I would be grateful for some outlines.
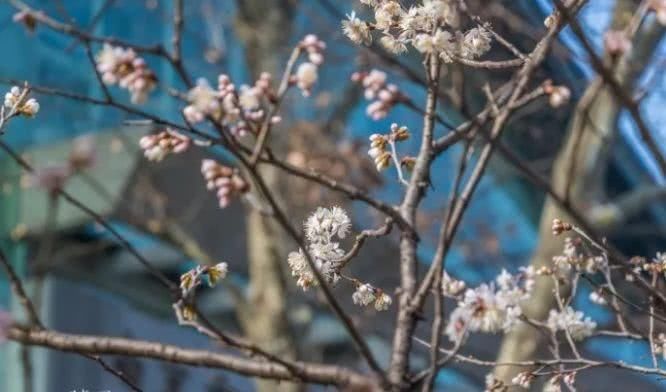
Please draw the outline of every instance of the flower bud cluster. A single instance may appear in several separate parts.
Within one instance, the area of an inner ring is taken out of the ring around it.
[[[565,86],[554,86],[549,80],[543,85],[544,91],[548,96],[550,107],[556,108],[560,107],[568,103],[571,97],[571,92],[569,88]]]
[[[324,62],[323,52],[327,45],[314,34],[308,34],[299,44],[301,49],[307,52],[308,57],[308,61],[301,63],[298,67],[295,74],[291,76],[291,81],[299,88],[304,96],[310,96],[312,88],[318,79],[318,67]]]
[[[391,152],[387,151],[387,147],[394,146],[396,142],[407,140],[410,136],[408,128],[405,126],[399,126],[395,123],[392,123],[389,134],[372,134],[369,138],[371,143],[368,155],[374,159],[375,165],[378,171],[380,171],[389,167],[393,158],[393,148]],[[410,163],[406,161],[406,165],[409,167]]]
[[[190,321],[195,320],[196,316],[194,309],[189,303],[193,297],[197,287],[201,285],[204,277],[208,277],[208,285],[213,288],[219,281],[227,276],[228,272],[228,265],[225,261],[212,266],[198,266],[188,271],[180,276],[180,284],[181,298],[178,302],[175,307],[180,316],[186,321]]]
[[[165,158],[170,153],[176,154],[181,153],[188,149],[191,144],[191,138],[181,134],[174,130],[167,128],[166,130],[158,133],[144,136],[140,139],[139,144],[144,151],[144,156],[149,160],[158,162]]]
[[[28,117],[34,117],[38,112],[41,106],[35,98],[28,98],[28,90],[19,88],[18,86],[14,86],[5,94],[4,101],[4,105],[7,115],[22,115]]]
[[[366,109],[366,114],[375,120],[383,119],[395,105],[405,98],[404,97],[397,86],[386,82],[387,76],[385,72],[374,69],[369,72],[356,72],[352,74],[351,79],[352,81],[361,85],[364,89],[364,95],[365,99],[371,102]]]
[[[120,87],[128,90],[133,103],[140,104],[146,101],[149,94],[155,87],[157,83],[156,75],[148,67],[144,59],[138,56],[134,50],[130,48],[115,47],[109,44],[104,44],[103,48],[96,57],[97,69],[101,76],[102,80],[105,84],[112,85],[116,84]]]
[[[220,208],[224,208],[228,206],[232,197],[243,194],[249,191],[249,185],[239,174],[236,170],[230,167],[222,165],[211,159],[204,159],[202,162],[201,171],[206,181],[207,190],[216,190]]]
[[[450,316],[445,332],[451,341],[457,342],[470,332],[477,332],[494,333],[500,331],[508,331],[518,322],[522,312],[521,304],[530,297],[534,287],[536,274],[532,268],[528,266],[513,276],[503,269],[494,282],[485,283],[473,289],[467,289]]]
[[[231,134],[241,137],[253,129],[252,125],[257,126],[263,122],[267,110],[266,106],[275,100],[275,93],[272,87],[272,77],[270,73],[263,72],[253,86],[241,85],[237,90],[236,86],[226,74],[219,75],[217,89],[212,88],[205,79],[199,79],[196,84],[187,94],[188,105],[183,109],[183,114],[188,122],[194,124],[202,122],[208,117],[225,126],[229,127]],[[270,120],[274,123],[279,122],[281,118],[276,116]]]

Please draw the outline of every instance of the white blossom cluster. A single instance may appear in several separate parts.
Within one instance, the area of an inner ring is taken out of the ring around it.
[[[523,268],[518,274],[512,275],[503,270],[493,282],[481,285],[473,289],[467,289],[463,297],[451,314],[445,332],[451,341],[456,342],[463,338],[466,332],[476,332],[495,333],[499,331],[507,331],[517,323],[522,314],[521,303],[529,297],[533,289],[535,273],[531,267]]]
[[[40,105],[36,99],[27,97],[28,93],[25,89],[22,89],[17,86],[13,86],[5,95],[4,100],[4,107],[8,112],[7,113],[13,115],[23,115],[28,117],[32,117],[36,115],[40,109]]]
[[[553,331],[567,331],[574,340],[581,340],[591,335],[596,327],[596,322],[587,317],[580,311],[575,310],[569,306],[560,311],[551,308],[547,322],[548,327]]]
[[[338,241],[345,238],[351,229],[351,220],[345,211],[339,207],[326,208],[320,207],[309,216],[304,223],[305,237],[307,241],[307,250],[313,260],[314,265],[317,269],[326,283],[336,285],[341,278],[340,270],[342,266],[341,262],[345,254]],[[391,297],[381,290],[368,283],[362,283],[355,279],[346,277],[355,283],[355,290],[352,296],[352,301],[359,306],[366,306],[373,304],[376,310],[380,311],[388,309],[392,302]],[[288,262],[292,275],[297,278],[297,284],[305,291],[318,284],[316,277],[309,264],[303,248],[288,255]]]
[[[366,114],[376,121],[386,117],[391,109],[404,98],[398,87],[395,84],[387,83],[387,73],[374,69],[369,72],[354,72],[351,77],[352,81],[361,85],[364,89],[364,95],[365,99],[372,102],[366,108]]]
[[[355,291],[352,295],[352,299],[354,303],[360,306],[367,306],[371,304],[374,304],[375,309],[379,311],[387,310],[390,305],[391,305],[392,301],[391,297],[386,294],[380,289],[376,288],[369,284],[365,283],[357,286]]]
[[[104,44],[103,48],[96,57],[97,69],[101,76],[102,80],[105,84],[112,85],[118,84],[118,86],[128,90],[133,103],[140,104],[145,102],[149,94],[155,87],[157,83],[157,79],[153,71],[149,69],[144,59],[138,56],[134,50],[130,48],[115,47],[109,44]]]
[[[336,239],[344,239],[351,227],[351,222],[345,211],[338,207],[327,208],[319,207],[314,213],[309,216],[304,225],[306,238],[308,243],[308,251],[313,259],[315,265],[327,283],[336,284],[340,278],[338,261],[345,253]],[[288,262],[293,276],[298,278],[297,285],[306,290],[310,287],[317,285],[316,278],[309,265],[303,250],[299,248],[299,252],[291,252],[288,256]]]
[[[388,134],[380,134],[376,133],[371,135],[369,139],[371,143],[368,154],[374,161],[377,170],[381,171],[389,167],[392,160],[397,160],[395,153],[395,143],[406,140],[410,137],[408,128],[405,126],[399,126],[395,123],[392,123]],[[391,147],[391,151],[387,151],[387,147]]]
[[[491,36],[488,30],[480,25],[465,32],[459,30],[460,24],[456,1],[450,0],[423,0],[420,5],[413,5],[407,10],[397,1],[393,0],[379,1],[362,1],[362,3],[372,8],[374,15],[374,22],[362,21],[353,11],[342,23],[342,29],[346,36],[355,43],[367,45],[373,41],[372,32],[377,31],[381,34],[380,43],[388,51],[397,55],[406,51],[409,44],[421,53],[437,55],[446,62],[451,62],[457,57],[465,59],[472,59],[480,57],[490,49]]]
[[[144,136],[140,139],[139,144],[144,151],[144,156],[149,160],[158,162],[164,159],[167,155],[172,153],[175,154],[181,153],[187,150],[191,143],[191,139],[188,137],[174,130],[167,128],[166,130],[158,133]]]
[[[201,167],[201,171],[206,181],[207,190],[216,190],[216,193],[220,208],[224,208],[228,206],[233,196],[241,195],[249,191],[249,184],[241,177],[237,171],[230,167],[222,165],[211,159],[203,159]]]

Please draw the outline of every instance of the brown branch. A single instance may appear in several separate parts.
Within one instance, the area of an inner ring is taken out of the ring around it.
[[[403,384],[409,367],[409,353],[411,349],[411,339],[416,324],[414,316],[409,306],[410,301],[416,286],[416,268],[417,258],[416,253],[417,243],[415,238],[408,233],[402,232],[400,242],[400,290],[398,305],[398,313],[394,335],[389,376],[390,381],[397,387]],[[425,68],[428,79],[428,91],[426,101],[421,144],[414,168],[403,200],[400,206],[400,213],[403,219],[413,226],[415,222],[417,208],[425,193],[425,190],[429,183],[429,174],[432,156],[432,145],[438,86],[439,86],[440,65],[439,60],[436,56],[431,56],[425,60]]]
[[[2,249],[0,249],[0,263],[8,276],[10,285],[14,294],[18,297],[19,302],[24,309],[28,316],[28,320],[35,330],[44,330],[44,326],[39,317],[32,302],[28,296],[20,279]],[[121,372],[108,365],[102,358],[97,355],[85,354],[80,354],[98,363],[103,369],[117,378],[135,392],[141,392],[141,389],[130,380]],[[29,372],[30,361],[27,350],[23,349],[22,356],[26,372]]]
[[[339,259],[332,261],[335,263],[340,265],[340,268],[344,268],[353,258],[357,256],[364,244],[367,238],[372,237],[379,237],[384,236],[390,233],[393,224],[393,220],[391,218],[387,218],[385,222],[382,226],[377,229],[368,229],[364,230],[356,236],[355,241],[351,248],[344,256]]]
[[[323,293],[327,303],[335,315],[342,323],[352,340],[353,344],[359,353],[366,361],[377,377],[382,380],[382,384],[387,384],[384,373],[358,330],[354,325],[351,319],[344,311],[336,299],[323,276],[317,267],[312,256],[309,251],[302,238],[293,227],[290,222],[288,217],[278,204],[275,197],[266,184],[265,180],[255,167],[251,166],[249,161],[243,154],[237,144],[233,143],[223,127],[215,121],[211,123],[217,130],[222,138],[226,141],[226,146],[230,147],[230,152],[239,160],[241,164],[248,172],[257,186],[259,191],[271,208],[274,217],[278,223],[292,239],[302,249],[308,264],[317,282]]]
[[[280,380],[301,381],[283,366],[263,361],[243,358],[210,351],[189,349],[157,342],[100,336],[66,334],[51,330],[36,330],[13,326],[8,330],[8,338],[24,344],[46,347],[62,351],[86,354],[102,354],[119,355],[155,359],[163,361],[194,366],[225,369],[248,376]],[[320,384],[333,385],[346,388],[372,389],[374,385],[372,379],[341,367],[298,362],[303,378],[308,382]]]
[[[263,150],[270,132],[273,117],[277,114],[288,89],[290,85],[290,80],[293,68],[301,52],[301,48],[299,44],[293,50],[288,60],[279,85],[275,101],[266,116],[261,126],[255,146],[249,161],[250,165],[254,168]]]

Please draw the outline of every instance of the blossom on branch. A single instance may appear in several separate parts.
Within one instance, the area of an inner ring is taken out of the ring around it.
[[[41,106],[35,98],[28,98],[28,92],[27,88],[22,89],[17,86],[13,86],[5,95],[4,100],[4,108],[9,111],[5,113],[9,116],[16,115],[23,115],[27,117],[34,117],[38,112]]]
[[[473,289],[467,289],[463,297],[451,314],[445,332],[451,341],[458,342],[468,332],[480,332],[493,333],[510,330],[518,321],[522,314],[521,303],[529,298],[534,286],[534,271],[530,268],[526,268],[514,276],[503,270],[494,283],[485,283]]]
[[[374,304],[375,309],[379,311],[387,310],[392,303],[392,299],[380,289],[376,288],[369,284],[364,283],[362,284],[358,284],[355,291],[352,295],[353,303],[362,306],[367,306],[371,304]]]
[[[139,104],[144,103],[147,99],[150,92],[156,87],[157,79],[153,71],[149,69],[144,59],[138,56],[133,49],[118,47],[105,43],[102,50],[98,54],[96,58],[96,63],[97,70],[100,74],[103,82],[109,85],[116,85],[129,91],[132,103]]]
[[[384,118],[395,105],[404,99],[404,97],[396,85],[390,84],[386,82],[387,76],[385,72],[374,69],[369,72],[356,72],[352,74],[351,79],[352,81],[361,85],[364,89],[364,96],[367,101],[372,101],[367,107],[366,112],[372,119],[377,120]]]
[[[591,335],[596,327],[596,322],[592,321],[589,317],[585,317],[581,311],[576,311],[569,306],[560,311],[551,308],[547,322],[548,327],[553,331],[567,331],[574,340],[581,340]]]
[[[174,130],[167,128],[166,130],[155,134],[143,136],[139,142],[140,147],[144,150],[144,156],[149,160],[158,162],[165,158],[170,153],[176,154],[181,153],[187,150],[191,143],[191,138],[181,134]]]
[[[241,195],[249,191],[249,185],[240,175],[236,170],[230,167],[222,165],[211,159],[203,159],[201,167],[201,171],[206,181],[207,190],[216,190],[217,197],[221,208],[227,207],[234,196]]]
[[[399,54],[407,51],[407,45],[411,44],[420,53],[438,56],[446,62],[451,62],[457,59],[474,59],[480,57],[490,50],[491,36],[487,26],[477,26],[464,33],[458,29],[460,24],[458,7],[456,2],[444,0],[430,0],[406,9],[397,1],[388,0],[386,1],[361,1],[374,9],[374,22],[361,20],[352,11],[342,23],[343,32],[354,43],[367,45],[371,43],[373,30],[382,35],[380,42],[385,49],[394,54]]]
[[[351,13],[347,15],[347,20],[342,21],[342,26],[344,34],[353,42],[359,44],[370,45],[372,42],[372,36],[368,24],[357,17],[355,12],[351,12]]]

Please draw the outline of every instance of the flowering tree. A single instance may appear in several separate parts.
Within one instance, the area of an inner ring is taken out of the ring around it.
[[[66,334],[43,325],[18,276],[2,252],[0,258],[15,295],[25,308],[28,320],[0,320],[4,337],[21,343],[77,353],[95,361],[136,391],[139,387],[99,357],[106,354],[144,357],[190,365],[226,369],[249,377],[290,382],[279,387],[290,388],[305,384],[323,384],[351,390],[433,390],[438,371],[454,362],[485,370],[487,390],[500,391],[540,382],[555,391],[563,385],[574,391],[577,376],[595,368],[618,368],[642,374],[665,375],[657,356],[666,355],[666,337],[661,331],[665,256],[628,258],[600,234],[600,216],[622,215],[634,206],[597,203],[597,207],[583,212],[581,199],[590,194],[589,185],[608,162],[608,148],[600,137],[613,138],[620,108],[626,108],[636,124],[646,148],[664,175],[666,162],[640,110],[633,89],[661,35],[666,18],[666,2],[659,0],[644,1],[636,8],[618,0],[615,26],[604,37],[605,56],[597,55],[576,16],[587,0],[554,1],[552,12],[544,21],[545,31],[527,54],[521,51],[462,1],[422,0],[408,6],[392,0],[360,1],[359,13],[349,12],[340,27],[352,43],[373,51],[388,64],[401,68],[400,56],[418,55],[424,70],[410,75],[426,90],[425,102],[417,102],[381,69],[362,69],[348,77],[363,88],[369,118],[391,118],[393,108],[404,107],[422,115],[421,124],[392,124],[388,130],[372,134],[364,147],[377,172],[400,185],[401,201],[396,206],[354,184],[288,160],[275,131],[283,123],[283,101],[290,90],[298,90],[305,100],[316,90],[320,69],[325,66],[326,42],[310,33],[297,42],[277,79],[274,70],[256,70],[256,81],[244,85],[221,73],[214,85],[189,73],[182,53],[183,1],[174,0],[172,47],[148,47],[94,34],[15,0],[9,1],[17,12],[13,20],[29,29],[44,28],[75,38],[85,45],[103,99],[25,83],[9,88],[0,113],[0,131],[11,132],[13,121],[22,116],[38,122],[40,107],[35,94],[50,94],[122,111],[155,124],[159,130],[140,139],[139,145],[147,161],[161,162],[192,149],[224,148],[233,158],[232,162],[203,159],[200,170],[206,188],[215,194],[220,208],[226,208],[237,198],[244,201],[255,232],[278,231],[289,239],[291,250],[278,264],[289,270],[295,287],[320,293],[334,316],[339,319],[364,364],[360,367],[297,360],[295,349],[268,350],[261,338],[276,339],[285,322],[280,297],[285,290],[267,259],[255,258],[255,291],[276,297],[277,305],[266,304],[255,296],[251,308],[261,309],[246,324],[247,339],[219,329],[197,306],[197,289],[204,285],[215,286],[231,272],[226,261],[199,265],[173,282],[146,259],[107,221],[66,190],[67,180],[94,163],[90,146],[81,140],[74,145],[68,162],[56,168],[36,169],[1,140],[0,146],[27,171],[52,199],[62,199],[85,211],[116,238],[173,296],[174,320],[236,351],[229,354],[124,338]],[[496,151],[549,196],[542,215],[541,243],[533,264],[512,272],[504,270],[491,281],[470,288],[446,269],[445,262],[468,206]],[[501,141],[508,122],[524,107],[547,98],[542,111],[563,106],[571,96],[569,89],[543,78],[542,63],[567,25],[582,44],[598,77],[589,86],[560,153],[550,182],[544,178]],[[339,206],[327,205],[308,211],[302,230],[297,228],[276,187],[289,176],[360,202],[383,217],[383,225],[355,231],[349,212]],[[483,72],[516,70],[496,88],[483,84],[484,107],[456,126],[441,114],[444,72],[465,67]],[[418,268],[423,229],[417,224],[425,197],[438,192],[431,187],[434,161],[456,144],[463,148],[453,185],[443,212],[436,220],[439,227],[434,253],[421,273]],[[399,278],[399,287],[383,287],[370,276],[356,276],[351,267],[368,241],[394,232],[399,233],[398,255],[386,266]],[[386,365],[373,352],[343,302],[396,313],[390,357]],[[182,121],[144,111],[141,106],[162,85],[144,57],[153,56],[173,68],[186,88],[169,90],[181,103]],[[650,348],[652,366],[586,358],[581,344],[598,335],[615,337],[619,344],[643,340]],[[481,334],[507,334],[498,358],[482,359],[465,354],[466,345]],[[576,308],[573,301],[583,285],[591,288],[590,301],[615,313],[615,322],[603,326]],[[428,349],[428,365],[419,369],[410,363],[418,344]],[[275,35],[257,38],[246,34],[253,47],[269,46]],[[253,11],[249,1],[240,6],[248,21]],[[418,149],[410,152],[404,141],[417,138]],[[648,323],[631,323],[634,314],[644,315]],[[548,342],[543,353],[536,349],[540,340]],[[496,60],[492,48],[506,58]],[[269,391],[276,384],[259,384]],[[128,96],[119,96],[117,90],[127,90]],[[271,247],[282,241],[275,235]],[[448,129],[439,136],[436,128]],[[430,332],[426,340],[419,331]]]

